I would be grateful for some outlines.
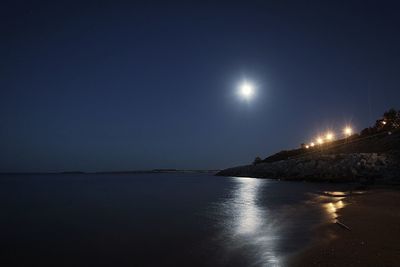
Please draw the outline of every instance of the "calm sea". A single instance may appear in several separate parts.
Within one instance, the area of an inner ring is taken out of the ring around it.
[[[128,174],[110,175],[71,174],[67,175],[0,175],[0,254],[0,266],[285,266],[288,258],[306,246],[312,237],[312,227],[330,219],[325,205],[315,201],[316,194],[322,190],[341,190],[334,186],[297,182],[285,182],[265,179],[218,177],[207,174]]]

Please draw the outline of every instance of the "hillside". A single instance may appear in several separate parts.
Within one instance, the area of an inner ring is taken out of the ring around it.
[[[252,164],[226,169],[221,171],[216,175],[225,176],[237,176],[260,177],[293,180],[334,181],[364,181],[373,182],[377,181],[392,182],[400,182],[400,112],[391,110],[383,114],[383,118],[378,120],[374,126],[363,130],[360,134],[355,134],[343,139],[336,140],[311,147],[307,146],[297,149],[282,151],[267,157],[263,160],[259,159]]]
[[[397,130],[388,134],[388,132],[382,132],[368,136],[361,136],[356,134],[346,139],[337,140],[326,144],[322,147],[308,148],[310,149],[302,148],[290,150],[285,150],[269,156],[260,162],[269,163],[277,161],[309,155],[316,153],[331,154],[339,154],[362,153],[393,153],[400,150],[400,132]]]

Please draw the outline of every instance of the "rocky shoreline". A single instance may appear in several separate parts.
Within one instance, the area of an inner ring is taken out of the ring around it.
[[[266,178],[288,180],[303,180],[321,182],[333,181],[338,182],[393,183],[400,182],[400,156],[396,153],[362,153],[330,154],[316,153],[311,155],[306,155],[299,157],[267,163],[267,162],[230,168],[218,172],[217,175],[222,176],[234,176],[249,177]]]

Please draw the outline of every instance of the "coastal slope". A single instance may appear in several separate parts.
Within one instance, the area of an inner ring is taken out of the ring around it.
[[[344,139],[333,142],[322,147],[310,149],[305,148],[279,152],[263,160],[247,165],[230,168],[218,172],[217,175],[222,176],[235,176],[265,178],[288,180],[305,180],[314,181],[373,182],[396,183],[400,181],[400,131],[393,132],[383,132],[370,136],[364,137],[356,135],[347,140]]]

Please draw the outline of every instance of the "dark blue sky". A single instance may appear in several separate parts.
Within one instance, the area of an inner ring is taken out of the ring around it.
[[[162,168],[221,168],[251,162],[256,155],[264,157],[279,150],[296,147],[327,128],[339,129],[346,123],[352,123],[358,131],[371,124],[389,107],[400,107],[400,8],[395,1],[320,1],[259,1],[194,3],[169,1],[136,3],[113,1],[9,1],[2,1],[0,5],[0,126],[0,171],[120,170]],[[248,103],[239,100],[235,94],[236,86],[244,78],[258,84],[257,97]]]

